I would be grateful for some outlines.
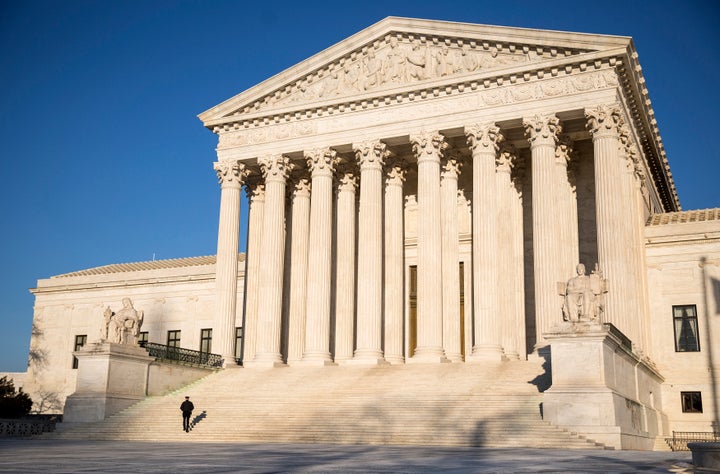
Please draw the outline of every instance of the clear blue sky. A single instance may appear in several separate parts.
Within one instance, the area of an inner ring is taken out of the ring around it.
[[[720,137],[717,117],[720,93],[720,1],[554,1],[410,0],[333,2],[213,1],[39,1],[0,1],[0,188],[0,297],[0,371],[25,371],[33,311],[33,297],[28,291],[40,278],[107,264],[215,254],[219,189],[213,169],[215,136],[201,125],[196,115],[385,17],[397,16],[629,36],[634,37],[683,209],[720,207]]]

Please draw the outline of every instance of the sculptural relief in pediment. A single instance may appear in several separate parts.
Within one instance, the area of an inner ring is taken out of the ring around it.
[[[350,53],[330,64],[274,92],[233,113],[251,113],[256,111],[280,108],[378,91],[415,83],[505,67],[514,64],[535,62],[561,55],[565,57],[582,51],[516,45],[450,38],[417,36],[395,33],[387,36]]]

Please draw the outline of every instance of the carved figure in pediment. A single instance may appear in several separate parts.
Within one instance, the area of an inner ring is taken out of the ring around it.
[[[123,344],[137,344],[139,334],[144,318],[144,313],[135,309],[130,298],[125,298],[122,300],[123,308],[114,313],[108,306],[104,313],[105,323],[101,339],[108,342]]]
[[[420,80],[424,80],[426,77],[427,54],[427,50],[421,47],[420,40],[414,40],[412,44],[412,49],[407,56],[407,81]]]
[[[439,77],[451,75],[455,73],[459,66],[453,53],[445,43],[436,52],[434,56],[435,66],[435,76]]]
[[[471,72],[476,71],[479,67],[479,63],[477,58],[475,54],[470,50],[470,46],[467,44],[463,44],[461,50],[461,58],[462,70],[465,72]]]
[[[341,74],[340,86],[343,92],[350,92],[359,91],[359,64],[351,64],[350,62],[346,62],[343,67]]]
[[[400,46],[397,37],[392,36],[389,41],[390,49],[387,54],[383,70],[383,84],[388,83],[403,82],[405,75],[405,68],[406,60],[405,55]]]
[[[376,58],[374,50],[370,49],[367,54],[362,63],[363,67],[363,74],[364,78],[363,87],[364,90],[369,90],[380,85],[382,81],[382,62]]]
[[[578,264],[576,268],[577,275],[568,280],[561,292],[564,297],[563,312],[563,319],[566,321],[593,321],[598,319],[599,315],[603,308],[600,299],[603,294],[607,292],[607,280],[603,276],[597,264],[591,275],[587,275],[584,264]]]

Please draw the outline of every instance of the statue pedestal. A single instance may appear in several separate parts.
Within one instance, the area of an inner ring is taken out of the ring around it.
[[[667,426],[666,416],[661,412],[661,385],[664,379],[648,362],[632,351],[631,342],[613,325],[582,321],[578,322],[565,322],[552,328],[542,336],[550,343],[552,375],[552,386],[544,393],[543,414],[545,419],[556,425],[617,449],[652,450],[655,438],[663,435],[663,426]]]
[[[149,364],[156,359],[149,356],[146,350],[136,345],[101,342],[85,346],[82,350],[73,353],[79,360],[76,391],[66,399],[63,418],[63,422],[89,422],[102,420],[145,398],[147,393],[148,373]]]

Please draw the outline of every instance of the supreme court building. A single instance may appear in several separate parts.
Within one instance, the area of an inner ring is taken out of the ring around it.
[[[30,363],[26,392],[56,391],[62,400],[76,387],[72,354],[101,332],[102,309],[128,296],[145,315],[142,339],[221,354],[226,368],[240,361],[245,371],[258,367],[413,364],[483,364],[537,358],[562,334],[564,287],[580,263],[605,283],[597,294],[597,320],[621,334],[626,352],[651,373],[661,389],[654,394],[625,397],[659,414],[661,436],[675,430],[710,431],[717,418],[718,338],[720,326],[720,209],[682,212],[636,50],[630,38],[389,17],[199,115],[203,125],[218,136],[216,170],[221,188],[217,256],[106,266],[38,280],[32,350],[43,350],[44,365]],[[242,191],[249,200],[247,253],[238,254]]]

